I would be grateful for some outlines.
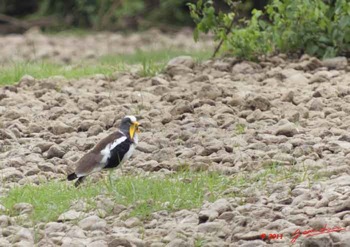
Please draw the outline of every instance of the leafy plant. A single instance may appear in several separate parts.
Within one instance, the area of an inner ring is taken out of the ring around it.
[[[273,0],[266,7],[264,11],[254,9],[249,20],[242,19],[238,21],[234,18],[236,15],[234,9],[236,5],[231,0],[226,1],[231,7],[232,11],[228,13],[224,13],[215,9],[212,0],[206,1],[198,1],[197,4],[188,3],[190,10],[191,16],[196,24],[196,28],[194,32],[194,39],[198,40],[200,31],[204,33],[212,32],[218,42],[217,50],[214,53],[214,57],[220,49],[224,52],[228,52],[238,57],[249,59],[255,59],[261,55],[267,55],[279,52],[300,54],[305,53],[322,58],[340,55],[349,55],[350,51],[350,2],[346,0],[336,0],[332,3],[328,3],[321,0]]]
[[[196,27],[194,31],[194,40],[198,41],[200,32],[207,33],[210,31],[214,33],[214,36],[217,41],[220,41],[219,44],[215,50],[213,56],[218,52],[224,40],[227,40],[227,36],[230,32],[233,26],[234,22],[235,13],[231,12],[226,14],[220,11],[217,15],[215,12],[215,9],[213,5],[213,1],[209,0],[207,1],[199,0],[196,4],[188,3],[189,8],[190,10],[190,14],[192,18],[196,24]],[[226,0],[225,2],[233,8],[234,4],[232,0]]]
[[[237,124],[235,129],[236,131],[236,133],[237,135],[244,134],[246,130],[246,126],[243,124]]]

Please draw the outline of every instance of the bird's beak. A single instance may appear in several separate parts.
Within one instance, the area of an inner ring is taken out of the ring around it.
[[[138,133],[140,133],[139,126],[141,125],[137,122],[133,122],[130,127],[130,137],[133,138],[134,138],[135,132]]]

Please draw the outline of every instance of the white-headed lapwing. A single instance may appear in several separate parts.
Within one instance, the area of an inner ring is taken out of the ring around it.
[[[66,179],[71,180],[78,179],[75,183],[76,188],[85,178],[85,177],[92,173],[100,171],[103,169],[115,168],[120,165],[125,161],[130,158],[135,149],[138,142],[139,124],[135,116],[125,116],[122,120],[120,126],[118,130],[112,133],[103,139],[91,150],[82,157],[78,162],[74,173],[69,174]]]

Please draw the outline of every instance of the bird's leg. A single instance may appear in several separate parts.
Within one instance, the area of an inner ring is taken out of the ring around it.
[[[110,169],[108,175],[109,185],[110,189],[108,190],[113,190],[112,178],[112,174],[113,170],[111,169]]]
[[[119,197],[120,195],[117,191],[113,185],[112,179],[113,175],[113,171],[115,170],[111,169],[110,168],[108,176],[109,184],[109,191],[114,193],[115,195]]]

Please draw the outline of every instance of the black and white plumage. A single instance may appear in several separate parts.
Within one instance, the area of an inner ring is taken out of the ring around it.
[[[122,119],[119,129],[103,139],[91,150],[82,157],[78,162],[74,173],[69,174],[67,177],[68,180],[78,179],[75,184],[76,187],[83,181],[85,177],[92,173],[100,171],[104,169],[116,168],[117,167],[130,158],[134,151],[138,142],[139,124],[135,116],[127,116]]]

